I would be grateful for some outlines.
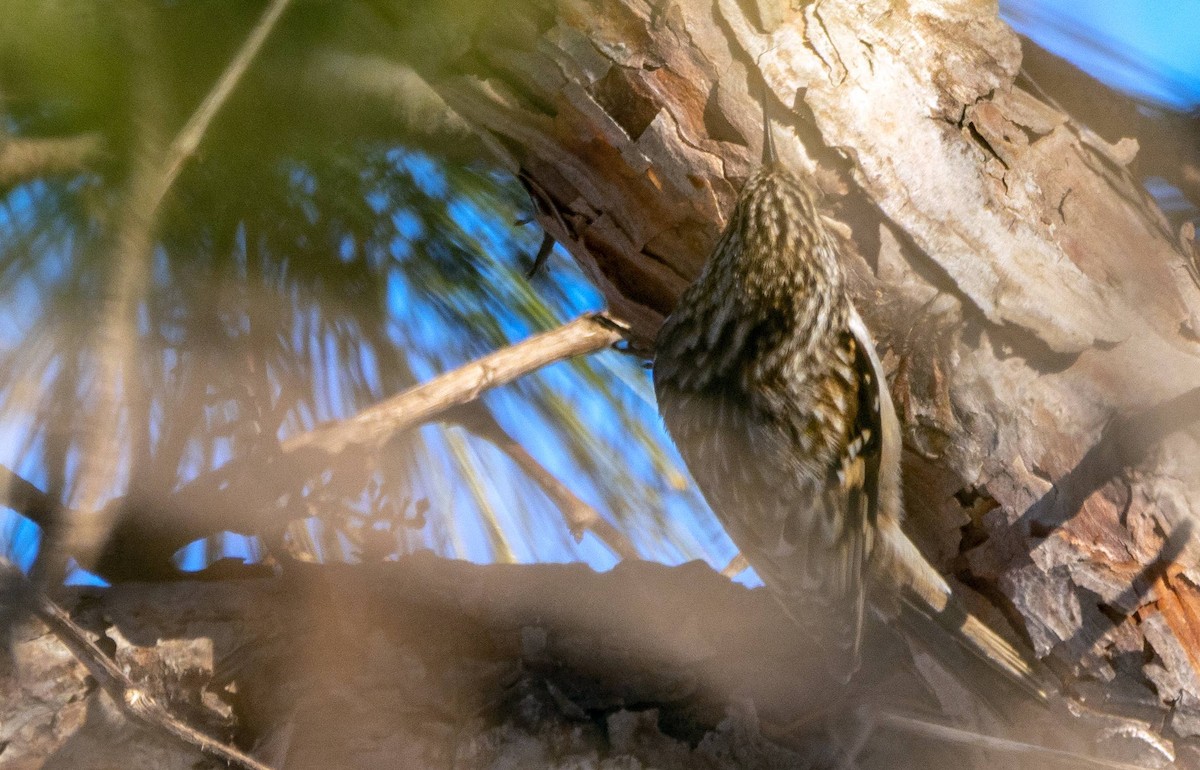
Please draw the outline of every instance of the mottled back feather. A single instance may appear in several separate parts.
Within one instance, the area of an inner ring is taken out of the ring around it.
[[[1038,677],[1016,649],[953,602],[949,586],[900,530],[900,428],[869,333],[848,299],[836,242],[818,212],[812,188],[778,164],[768,142],[763,166],[743,187],[729,221],[703,271],[664,324],[658,338],[654,380],[661,415],[701,491],[739,549],[790,616],[810,630],[820,630],[842,654],[846,672],[855,670],[861,640],[868,582],[888,590],[874,608],[890,618],[909,607],[1036,696],[1045,696]]]
[[[810,188],[777,164],[769,164],[748,181],[710,261],[659,333],[655,385],[663,418],[700,489],[740,549],[790,615],[803,624],[816,614],[827,628],[842,628],[836,644],[855,653],[861,637],[865,586],[864,573],[875,527],[880,441],[878,385],[864,346],[850,329],[851,310],[834,241],[821,222]]]

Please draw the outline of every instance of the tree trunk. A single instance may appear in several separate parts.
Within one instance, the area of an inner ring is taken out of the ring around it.
[[[416,69],[529,188],[543,225],[583,263],[643,348],[708,254],[740,185],[758,158],[764,86],[784,161],[819,180],[829,215],[843,224],[855,299],[881,347],[905,428],[908,527],[931,560],[954,578],[974,610],[996,622],[1002,614],[1060,676],[1078,706],[1123,714],[1119,723],[1091,713],[1086,738],[1044,735],[1017,716],[1025,740],[1073,749],[1099,735],[1145,764],[1200,762],[1189,738],[1200,735],[1200,576],[1189,526],[1200,505],[1194,418],[1200,406],[1200,321],[1195,256],[1174,234],[1130,169],[1137,143],[1107,142],[1053,105],[1021,71],[1021,45],[990,2],[851,0],[647,3],[636,0],[527,1],[508,4],[444,3],[386,14]],[[575,567],[473,568],[415,559],[394,571],[335,572],[273,582],[124,587],[76,608],[150,679],[176,692],[175,707],[285,766],[636,767],[791,767],[859,760],[859,754],[796,738],[822,731],[823,696],[834,686],[810,670],[765,600],[697,567],[631,566],[606,577]],[[83,766],[98,742],[156,754],[158,766],[189,766],[197,757],[148,733],[125,732],[64,653],[34,629],[16,648],[43,667],[7,682],[0,757],[6,767]],[[898,749],[865,728],[866,767],[920,766],[946,749],[919,741]],[[774,729],[799,715],[811,720],[798,730]],[[649,602],[626,612],[632,593]],[[875,661],[884,672],[908,662]],[[981,761],[976,747],[959,764]]]
[[[783,159],[819,180],[830,216],[844,223],[855,297],[885,356],[907,435],[906,489],[911,530],[937,564],[983,594],[1087,697],[1173,706],[1172,724],[1182,735],[1200,735],[1200,578],[1188,527],[1200,508],[1193,421],[1200,406],[1200,303],[1194,259],[1128,168],[1138,148],[1132,139],[1110,144],[1033,93],[1039,86],[1021,75],[1021,44],[990,3],[821,0],[797,10],[765,2],[750,15],[736,2],[660,4],[595,0],[524,15],[480,18],[470,33],[470,51],[428,74],[453,107],[496,145],[543,205],[542,224],[591,269],[613,306],[646,342],[709,252],[740,183],[755,165],[761,133],[759,98],[765,81]]]

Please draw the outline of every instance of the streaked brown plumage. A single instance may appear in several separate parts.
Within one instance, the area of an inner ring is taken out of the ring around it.
[[[972,651],[1028,689],[1041,693],[1041,686],[1024,658],[999,636],[951,602],[950,587],[901,531],[900,437],[898,424],[870,335],[849,300],[835,238],[822,220],[813,186],[778,163],[764,113],[764,164],[742,188],[728,223],[700,276],[682,297],[657,338],[654,380],[661,414],[696,482],[735,543],[788,613],[803,624],[813,616],[834,627],[834,641],[849,671],[856,665],[866,600],[890,617],[902,603],[950,630]]]

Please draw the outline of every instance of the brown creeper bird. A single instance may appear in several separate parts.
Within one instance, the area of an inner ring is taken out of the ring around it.
[[[728,533],[787,613],[802,625],[817,616],[839,628],[831,648],[840,652],[847,673],[855,670],[867,602],[886,617],[905,607],[949,630],[968,649],[1024,687],[1041,695],[1042,687],[1028,663],[1009,643],[952,601],[950,587],[901,530],[900,435],[898,422],[870,334],[849,300],[837,240],[824,223],[812,181],[788,171],[777,159],[764,99],[763,165],[743,186],[726,227],[697,280],[684,293],[657,338],[654,383],[661,415],[695,481]]]

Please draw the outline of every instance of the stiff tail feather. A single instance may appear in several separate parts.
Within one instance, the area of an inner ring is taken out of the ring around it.
[[[1044,703],[1049,702],[1051,691],[1026,658],[1009,642],[973,615],[967,612],[952,598],[942,611],[933,610],[929,605],[910,597],[905,602],[913,612],[933,622],[976,658],[1000,673],[1029,695]]]
[[[911,612],[931,622],[972,655],[1003,675],[1021,689],[1043,703],[1048,702],[1053,690],[1034,668],[1029,657],[1021,653],[1016,647],[962,607],[954,597],[949,585],[925,559],[895,523],[881,526],[880,544],[887,553],[878,565],[884,573],[890,572],[904,587],[903,600]]]
[[[1040,757],[1080,767],[1103,768],[1107,770],[1145,770],[1142,766],[1024,742],[985,734],[957,726],[942,723],[917,716],[888,711],[877,714],[877,724],[898,731],[935,740],[980,748],[997,750],[1019,756]]]

